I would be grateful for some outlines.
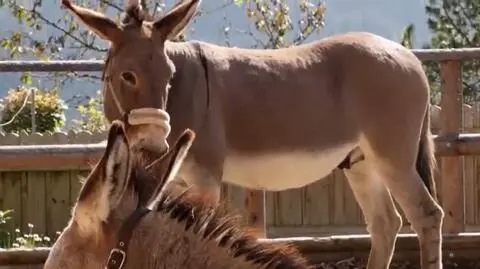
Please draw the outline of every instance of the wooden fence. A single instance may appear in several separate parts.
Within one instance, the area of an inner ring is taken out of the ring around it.
[[[435,127],[438,132],[437,143],[440,168],[436,178],[438,183],[441,202],[446,213],[444,223],[444,232],[460,232],[470,230],[478,230],[479,220],[479,192],[477,171],[478,161],[476,157],[462,155],[480,155],[480,135],[470,134],[459,136],[460,132],[473,132],[478,125],[478,106],[466,107],[462,115],[462,106],[461,61],[480,58],[480,49],[470,48],[454,50],[413,50],[422,61],[440,61],[442,95],[441,102],[442,112],[436,111]],[[275,193],[266,193],[265,206],[262,193],[225,185],[223,195],[235,207],[242,209],[249,224],[259,226],[265,223],[270,237],[348,233],[365,233],[363,218],[341,171],[335,170],[329,177],[303,188]],[[25,230],[29,222],[36,225],[34,231],[52,236],[66,224],[72,204],[76,197],[79,187],[78,177],[87,173],[84,164],[99,153],[83,152],[75,153],[75,158],[63,155],[54,160],[60,163],[56,168],[50,158],[50,171],[39,172],[35,165],[46,167],[42,164],[45,160],[34,155],[44,153],[23,148],[21,161],[16,162],[14,154],[7,156],[0,155],[0,169],[26,167],[23,171],[9,171],[1,172],[0,187],[0,208],[5,209],[11,208],[15,209],[13,228],[20,226]],[[68,71],[84,71],[97,72],[101,70],[104,61],[57,61],[45,62],[23,61],[0,62],[0,72],[20,72],[24,71],[43,72]],[[75,133],[40,136],[8,136],[0,140],[10,145],[39,143],[43,144],[60,143],[87,143],[76,139]],[[104,136],[98,135],[94,143],[103,140]],[[89,135],[83,134],[84,140]]]

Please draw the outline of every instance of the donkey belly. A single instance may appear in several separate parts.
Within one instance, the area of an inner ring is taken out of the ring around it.
[[[305,186],[326,176],[342,161],[355,146],[355,144],[344,144],[337,147],[316,152],[296,151],[272,154],[261,154],[254,156],[244,156],[233,154],[229,154],[226,159],[224,165],[223,181],[239,186],[256,189],[263,189],[269,191],[278,191]]]

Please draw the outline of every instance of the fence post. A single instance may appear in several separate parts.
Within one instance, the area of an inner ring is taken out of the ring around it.
[[[30,110],[31,112],[31,132],[32,134],[36,133],[36,121],[35,117],[36,112],[35,105],[35,98],[36,93],[35,88],[31,88],[30,90],[31,106]]]
[[[445,214],[443,229],[443,233],[454,233],[463,232],[465,224],[464,187],[462,167],[463,167],[463,157],[459,156],[441,157],[441,176],[442,174],[441,190],[439,194],[442,206],[444,210]],[[457,60],[455,61],[444,61],[440,63],[441,84],[442,88],[441,105],[441,117],[442,127],[439,134],[446,136],[451,136],[453,140],[458,136],[461,131],[462,121],[462,105],[463,101],[462,82],[462,62]]]
[[[265,223],[265,191],[262,190],[246,189],[245,196],[245,207],[248,215],[247,220],[247,225],[252,228],[254,228],[257,232],[257,236],[265,238],[267,233]]]

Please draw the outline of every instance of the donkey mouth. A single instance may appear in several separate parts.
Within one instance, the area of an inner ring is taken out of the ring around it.
[[[171,129],[170,124],[170,116],[166,111],[154,108],[140,108],[131,110],[127,120],[130,127],[127,133],[133,149],[143,149],[159,153],[165,152],[169,147],[167,139]]]
[[[153,153],[161,154],[168,150],[169,146],[167,140],[167,138],[164,134],[164,129],[158,126],[149,124],[143,124],[139,125],[131,126],[127,132],[127,135],[130,141],[131,148],[135,150],[145,150],[150,151]]]

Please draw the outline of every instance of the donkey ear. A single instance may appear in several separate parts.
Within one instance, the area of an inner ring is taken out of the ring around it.
[[[154,23],[153,26],[156,32],[160,34],[162,40],[170,40],[174,38],[182,32],[186,27],[195,14],[196,11],[202,0],[187,0],[180,3],[173,7],[169,12]]]
[[[103,170],[105,175],[104,180],[104,184],[109,191],[106,201],[110,210],[115,208],[122,198],[130,182],[131,156],[129,145],[123,123],[117,120],[114,123],[110,129],[105,154],[105,158]]]
[[[170,148],[167,153],[166,153],[147,167],[147,171],[161,179],[158,184],[151,197],[147,204],[149,208],[153,206],[158,200],[163,192],[164,188],[177,174],[195,138],[195,134],[191,129],[186,129],[180,137],[178,138],[173,147]]]
[[[112,123],[109,131],[106,149],[102,158],[88,177],[87,180],[80,193],[76,208],[76,219],[78,223],[86,229],[91,226],[92,221],[97,223],[106,222],[112,211],[117,208],[125,193],[130,183],[130,172],[132,164],[130,150],[123,123],[117,120]]]
[[[79,6],[72,3],[71,0],[62,0],[62,6],[64,7],[77,18],[87,27],[94,32],[103,39],[109,41],[113,43],[119,43],[122,31],[118,24],[109,18],[102,14],[96,11]]]

